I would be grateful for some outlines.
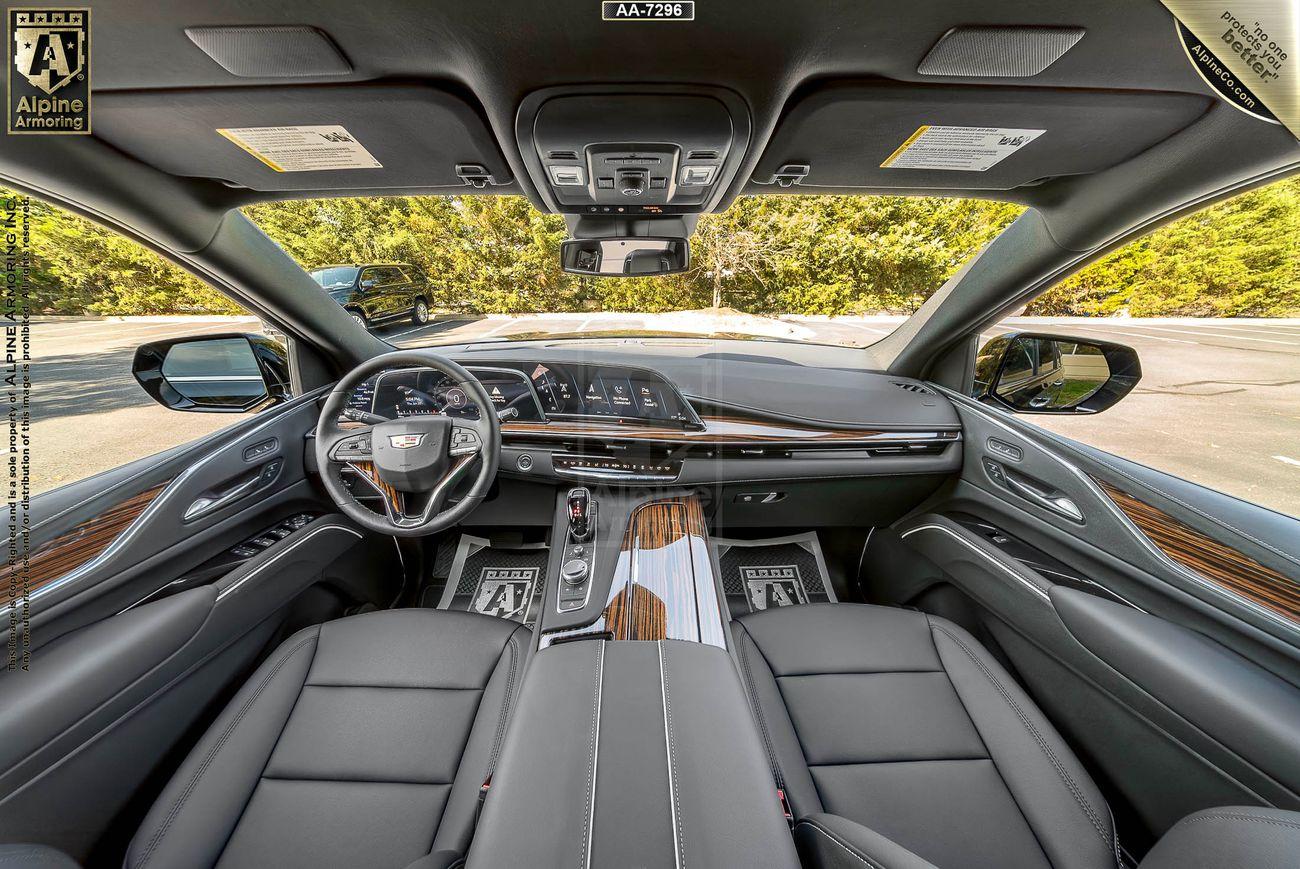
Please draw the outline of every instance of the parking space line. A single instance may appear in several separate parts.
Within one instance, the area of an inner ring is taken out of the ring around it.
[[[1194,335],[1206,338],[1219,338],[1223,340],[1237,340],[1276,344],[1287,346],[1296,347],[1297,343],[1293,341],[1286,341],[1238,335],[1224,335],[1206,331],[1205,326],[1196,330],[1180,329],[1164,326],[1150,326],[1144,325],[1130,327],[1182,334]]]
[[[517,320],[513,318],[505,320],[502,324],[491,329],[476,336],[482,338],[494,335],[516,324]]]
[[[1300,467],[1300,460],[1280,455],[1274,455],[1272,458],[1286,464]]]
[[[1075,324],[1074,328],[1086,329],[1108,333],[1120,331],[1115,337],[1126,338],[1138,337],[1158,341],[1194,345],[1199,343],[1187,340],[1153,335],[1140,332],[1126,333],[1120,330],[1131,327],[1117,326],[1113,325],[1099,326],[1084,324]]]

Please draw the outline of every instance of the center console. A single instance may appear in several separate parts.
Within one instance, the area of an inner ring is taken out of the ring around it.
[[[703,506],[692,492],[665,491],[648,494],[578,487],[558,494],[545,608],[537,623],[539,649],[530,662],[490,785],[468,859],[468,867],[524,866],[753,867],[797,867],[799,863],[778,787],[729,647],[726,613],[708,542]]]

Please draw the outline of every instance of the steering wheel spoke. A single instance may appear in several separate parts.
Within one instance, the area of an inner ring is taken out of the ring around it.
[[[327,436],[331,442],[324,446],[330,460],[349,464],[360,473],[356,466],[357,462],[370,464],[373,472],[373,453],[372,442],[373,426],[352,424],[347,428],[341,428],[323,436],[318,426],[317,437]]]

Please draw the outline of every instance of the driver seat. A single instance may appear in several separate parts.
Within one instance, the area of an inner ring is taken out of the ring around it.
[[[203,736],[160,795],[130,845],[124,866],[130,869],[206,869],[212,867],[431,869],[453,864],[469,847],[481,787],[493,769],[530,645],[531,631],[510,621],[471,613],[407,608],[352,616],[304,629],[286,640],[255,672]]]

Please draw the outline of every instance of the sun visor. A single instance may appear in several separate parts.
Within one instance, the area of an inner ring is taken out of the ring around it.
[[[858,188],[905,188],[975,190],[1007,190],[1053,177],[1092,173],[1116,165],[1183,129],[1209,108],[1206,97],[1180,93],[1083,91],[1039,88],[913,85],[882,83],[840,83],[818,87],[791,101],[751,177],[750,192],[794,186],[848,192]]]
[[[109,92],[95,95],[95,135],[124,152],[172,175],[208,178],[258,191],[335,191],[373,189],[490,187],[510,183],[511,173],[483,119],[471,104],[455,94],[426,85],[340,85],[336,86],[252,87],[180,91]]]

